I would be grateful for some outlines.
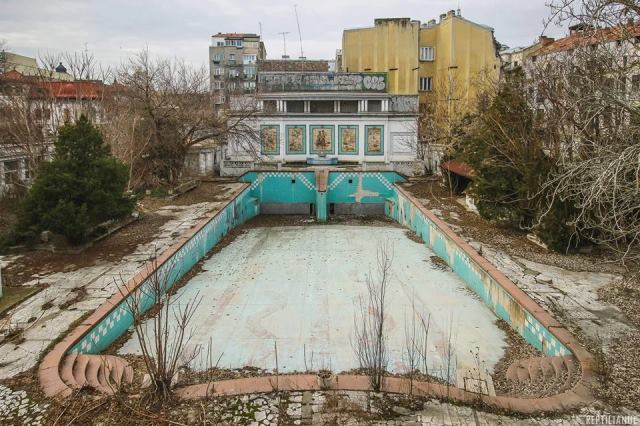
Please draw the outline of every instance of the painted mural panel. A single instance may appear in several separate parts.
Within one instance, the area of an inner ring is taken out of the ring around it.
[[[319,154],[330,154],[335,152],[334,135],[334,126],[319,126],[310,126],[311,132],[311,152]]]
[[[358,126],[339,126],[339,154],[352,155],[358,155]]]
[[[366,126],[366,155],[384,155],[384,141],[383,126]]]
[[[275,125],[262,125],[261,128],[261,150],[262,154],[272,155],[279,154],[279,126]]]
[[[306,139],[305,135],[306,131],[306,126],[302,125],[297,126],[287,126],[287,154],[302,154],[306,153]]]

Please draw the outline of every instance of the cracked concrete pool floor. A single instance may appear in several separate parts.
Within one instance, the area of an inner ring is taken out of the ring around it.
[[[375,272],[378,242],[389,240],[394,250],[391,279],[387,295],[389,367],[392,372],[404,373],[403,350],[405,343],[405,324],[410,324],[413,300],[416,313],[431,317],[429,340],[430,371],[437,374],[447,361],[442,357],[444,338],[451,323],[458,369],[472,368],[476,365],[471,351],[477,347],[489,373],[504,353],[505,335],[495,324],[496,317],[465,285],[457,275],[432,263],[433,252],[424,245],[409,239],[404,228],[395,227],[328,225],[256,228],[248,230],[204,263],[201,271],[177,292],[178,304],[198,297],[202,298],[191,325],[193,334],[191,348],[201,345],[206,348],[210,340],[218,354],[223,353],[219,367],[237,368],[249,365],[267,369],[275,368],[274,341],[277,341],[279,366],[281,372],[305,371],[305,361],[309,369],[327,368],[339,372],[357,367],[351,344],[354,326],[354,315],[359,311],[359,298],[366,293],[366,276],[370,270]],[[120,349],[119,353],[138,353],[139,345],[134,336]],[[197,359],[191,364],[194,369],[206,368],[205,363]]]

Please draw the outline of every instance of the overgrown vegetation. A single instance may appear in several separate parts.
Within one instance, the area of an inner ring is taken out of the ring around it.
[[[67,124],[60,129],[55,146],[55,155],[52,161],[43,163],[37,177],[22,203],[18,215],[18,223],[5,237],[5,244],[35,241],[42,231],[48,230],[65,237],[71,244],[79,244],[86,240],[94,227],[106,221],[123,217],[133,210],[134,200],[124,196],[128,172],[126,166],[111,155],[109,146],[105,144],[102,135],[89,121],[85,116],[81,116],[75,124]]]
[[[470,191],[476,196],[481,215],[519,229],[533,231],[551,248],[562,252],[574,249],[582,244],[600,244],[616,252],[622,261],[640,257],[640,213],[638,177],[640,173],[640,146],[637,142],[640,134],[640,87],[637,82],[640,48],[637,38],[640,7],[633,2],[606,0],[557,0],[550,3],[554,23],[575,25],[570,48],[535,51],[519,71],[506,73],[496,87],[489,87],[484,91],[483,100],[492,99],[485,108],[481,107],[454,150],[456,157],[471,164],[478,175]]]

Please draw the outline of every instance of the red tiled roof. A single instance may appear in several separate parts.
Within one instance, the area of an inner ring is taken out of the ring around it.
[[[560,39],[548,44],[537,51],[534,55],[539,56],[557,52],[568,51],[580,46],[586,46],[626,39],[640,36],[640,22],[620,26],[591,30],[577,31],[567,37]]]
[[[26,79],[27,77],[15,70],[10,70],[0,75],[0,78],[11,81],[18,81]]]
[[[441,169],[448,171],[467,178],[472,180],[476,175],[476,174],[472,167],[466,163],[459,161],[455,160],[451,160],[440,164]]]
[[[45,95],[59,99],[80,99],[89,100],[96,99],[102,96],[105,90],[105,86],[102,82],[92,81],[76,81],[66,82],[55,81],[51,82],[40,82],[33,87],[32,96],[38,97],[39,96]]]

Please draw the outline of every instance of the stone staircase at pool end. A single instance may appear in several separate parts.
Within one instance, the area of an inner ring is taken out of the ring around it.
[[[506,375],[507,379],[513,382],[526,382],[531,381],[536,382],[542,380],[546,382],[556,382],[564,380],[557,392],[561,392],[570,388],[574,375],[578,373],[574,356],[556,356],[554,357],[535,357],[519,360],[512,363],[507,370]]]
[[[125,359],[116,356],[108,355],[91,355],[75,353],[71,353],[64,358],[60,372],[60,377],[67,385],[73,389],[79,389],[88,387],[105,394],[112,395],[124,383],[131,384],[133,381],[133,369]]]

